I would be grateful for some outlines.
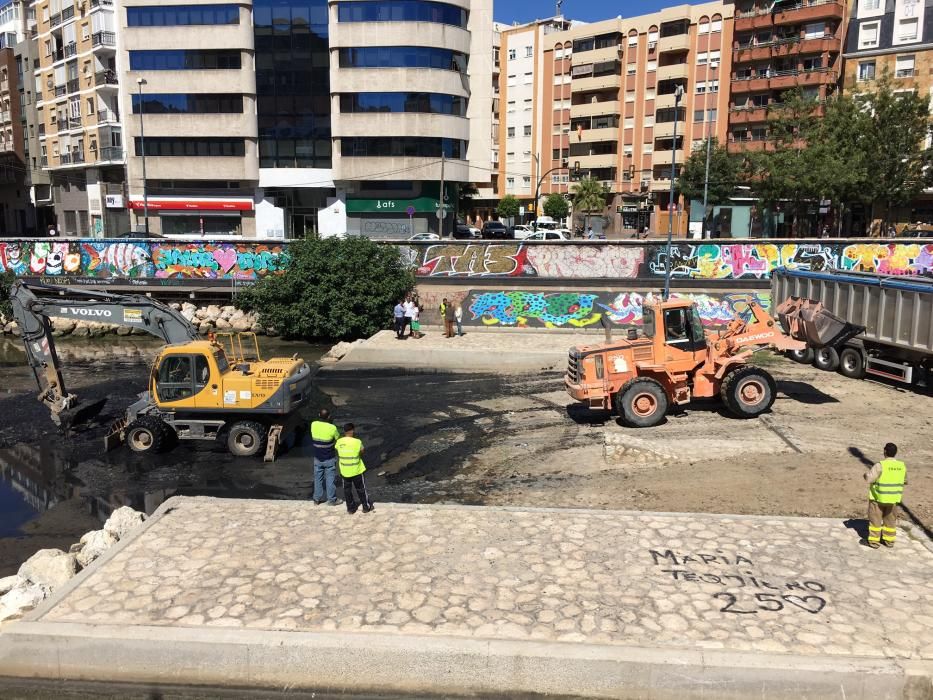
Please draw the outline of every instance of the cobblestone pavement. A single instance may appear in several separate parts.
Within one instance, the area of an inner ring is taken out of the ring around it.
[[[933,553],[902,531],[896,549],[872,550],[860,545],[856,532],[837,520],[559,510],[535,510],[377,504],[375,513],[350,516],[344,510],[295,501],[255,501],[187,498],[168,501],[165,514],[115,555],[94,565],[87,578],[42,616],[42,620],[124,625],[191,626],[317,631],[328,630],[429,634],[489,638],[881,657],[933,659]]]

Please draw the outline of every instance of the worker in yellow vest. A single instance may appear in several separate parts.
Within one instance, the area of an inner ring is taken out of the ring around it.
[[[876,549],[882,544],[888,547],[893,547],[896,539],[897,515],[897,505],[901,503],[907,474],[905,462],[895,459],[898,447],[891,442],[884,446],[884,459],[874,465],[865,473],[864,478],[869,484],[869,506],[868,510],[869,526],[866,544],[870,547]]]
[[[335,506],[339,504],[336,494],[336,462],[337,454],[334,446],[340,435],[339,431],[330,419],[330,412],[326,409],[321,409],[318,420],[313,421],[310,427],[313,449],[313,502],[317,505],[323,503],[326,499],[329,505]]]
[[[354,514],[361,504],[364,513],[369,513],[375,508],[368,496],[363,475],[366,469],[362,459],[363,447],[362,441],[355,437],[355,425],[348,422],[344,427],[344,436],[336,441],[335,446],[338,457],[338,465],[340,473],[344,481],[344,494],[348,513]],[[354,499],[354,488],[357,493]]]

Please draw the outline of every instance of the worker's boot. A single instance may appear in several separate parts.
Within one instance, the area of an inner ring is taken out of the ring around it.
[[[882,540],[882,543],[885,547],[889,548],[893,548],[895,544],[896,543],[886,540]]]

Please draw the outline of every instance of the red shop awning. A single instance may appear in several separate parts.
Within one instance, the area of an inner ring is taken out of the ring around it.
[[[251,199],[220,199],[198,200],[162,199],[149,198],[148,207],[152,211],[164,210],[219,211],[252,211],[254,207]],[[140,199],[131,199],[129,205],[132,210],[144,210],[144,202]]]

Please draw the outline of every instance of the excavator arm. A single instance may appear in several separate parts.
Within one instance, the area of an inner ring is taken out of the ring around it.
[[[718,336],[712,338],[711,347],[717,360],[735,357],[739,355],[745,355],[757,349],[768,347],[781,351],[805,349],[807,345],[805,341],[788,335],[758,303],[751,303],[749,307],[750,315],[747,319],[735,318]]]
[[[143,295],[122,295],[96,291],[85,291],[64,287],[28,284],[18,279],[12,286],[10,297],[14,318],[20,328],[28,362],[34,374],[39,390],[39,400],[49,407],[53,421],[64,430],[99,411],[105,401],[79,406],[76,395],[68,393],[53,339],[50,318],[63,318],[99,322],[142,329],[164,340],[167,344],[180,343],[198,339],[198,332],[189,321],[171,307]]]

